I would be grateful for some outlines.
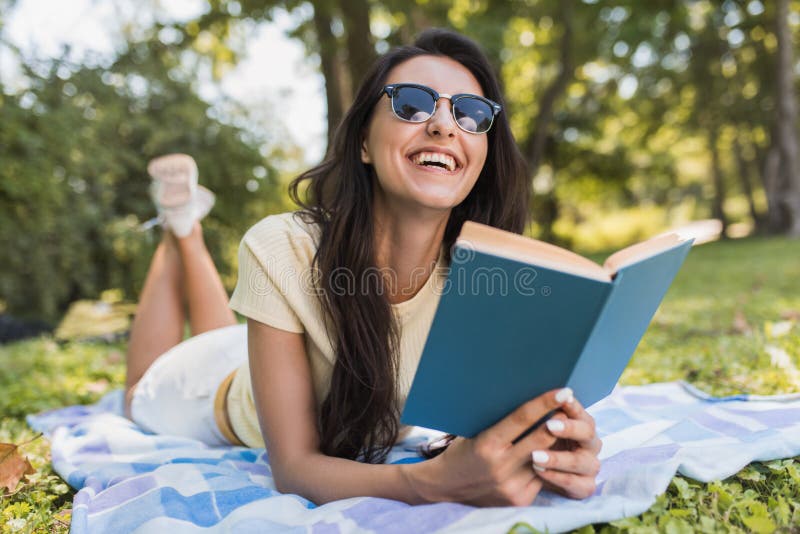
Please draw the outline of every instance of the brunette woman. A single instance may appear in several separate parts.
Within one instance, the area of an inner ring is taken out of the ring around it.
[[[300,211],[265,217],[244,235],[239,252],[239,281],[229,304],[248,321],[238,326],[204,244],[199,220],[208,208],[210,194],[196,186],[196,170],[188,159],[158,159],[151,167],[155,195],[165,225],[164,239],[155,255],[141,298],[128,355],[128,404],[134,422],[158,432],[201,439],[210,445],[239,444],[267,448],[273,476],[279,491],[300,494],[316,503],[367,495],[411,502],[457,501],[476,505],[529,505],[544,486],[579,499],[594,493],[600,443],[592,419],[567,389],[550,391],[526,403],[474,439],[455,438],[440,456],[416,464],[388,465],[380,463],[406,431],[398,421],[439,297],[449,261],[449,253],[464,221],[470,220],[521,233],[527,220],[529,178],[508,126],[500,86],[484,54],[471,40],[443,29],[425,31],[412,46],[397,48],[382,56],[366,75],[353,104],[337,130],[327,160],[298,177],[289,189]],[[192,337],[182,342],[183,301],[188,303]],[[522,439],[516,439],[536,421],[555,409],[557,415]]]

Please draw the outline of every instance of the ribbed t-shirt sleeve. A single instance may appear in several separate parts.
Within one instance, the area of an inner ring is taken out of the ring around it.
[[[237,285],[230,300],[230,307],[235,311],[247,317],[279,329],[301,334],[306,330],[291,305],[291,293],[297,291],[296,284],[297,266],[296,255],[286,235],[276,228],[262,227],[256,226],[247,233],[240,243],[238,258],[239,265]],[[252,235],[257,230],[261,230],[261,235]],[[263,232],[271,234],[264,237]]]

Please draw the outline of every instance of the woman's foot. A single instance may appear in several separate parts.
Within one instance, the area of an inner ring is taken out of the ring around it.
[[[159,213],[158,220],[165,229],[169,229],[177,237],[185,237],[189,235],[195,223],[206,216],[214,204],[215,196],[211,191],[197,184],[198,172],[196,163],[190,156],[183,154],[171,154],[150,160],[147,169],[153,180],[151,186],[151,195]]]

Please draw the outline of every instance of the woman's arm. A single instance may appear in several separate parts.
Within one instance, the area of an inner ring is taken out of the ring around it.
[[[418,464],[374,465],[324,455],[320,451],[316,422],[317,415],[311,372],[306,354],[303,335],[280,330],[251,319],[248,323],[248,340],[254,399],[276,486],[280,491],[299,494],[318,504],[356,496],[373,496],[399,500],[412,504],[442,501],[456,501],[479,505],[528,505],[534,500],[542,485],[531,466],[531,451],[551,448],[556,438],[542,426],[515,444],[511,441],[551,410],[562,408],[572,398],[556,391],[546,393],[523,405],[497,424],[473,439],[458,438],[441,456]]]
[[[422,501],[414,492],[398,465],[372,465],[324,455],[320,451],[316,420],[316,406],[311,374],[302,334],[293,333],[274,328],[249,318],[248,323],[248,343],[254,399],[276,486],[279,491],[299,494],[319,504],[343,498],[368,495],[416,503]]]

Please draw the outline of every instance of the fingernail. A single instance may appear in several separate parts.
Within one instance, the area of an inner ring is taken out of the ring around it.
[[[546,470],[545,468],[536,464],[532,464],[533,470],[537,472],[545,472]]]
[[[564,430],[565,426],[564,422],[558,419],[551,419],[546,422],[547,429],[552,432],[560,432]]]
[[[570,403],[574,400],[573,391],[569,388],[563,388],[556,393],[555,398],[556,401],[563,404]]]
[[[532,452],[532,460],[534,464],[543,464],[547,463],[549,459],[549,455],[544,451],[538,450]]]

